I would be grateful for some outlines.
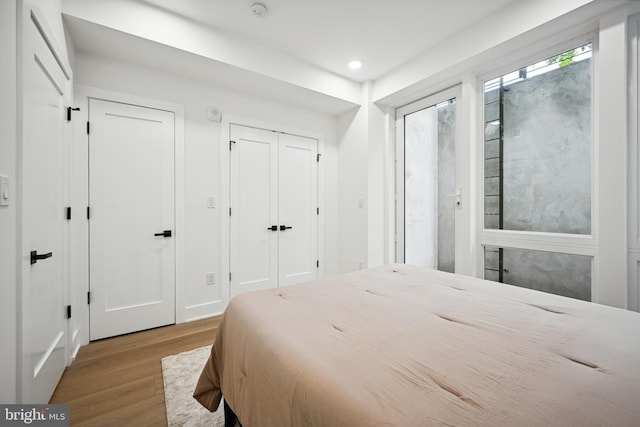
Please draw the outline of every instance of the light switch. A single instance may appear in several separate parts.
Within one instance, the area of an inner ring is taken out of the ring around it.
[[[208,286],[215,285],[216,281],[215,272],[210,272],[206,274],[206,283]]]
[[[9,178],[6,176],[0,175],[0,206],[8,206],[9,204],[10,197],[9,190]]]
[[[210,208],[215,208],[216,206],[216,198],[212,196],[208,196],[210,197],[207,197],[207,207]]]

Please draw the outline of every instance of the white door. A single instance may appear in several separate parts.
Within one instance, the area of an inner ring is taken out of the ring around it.
[[[90,124],[89,143],[89,190],[90,218],[89,225],[90,255],[90,340],[98,339],[175,323],[174,164],[174,113],[166,111],[90,98],[89,109]]]
[[[236,125],[230,125],[230,207],[230,292],[231,296],[248,291],[272,288],[317,278],[317,235],[318,231],[317,160],[317,140],[273,131]]]
[[[24,26],[23,51],[23,89],[22,198],[21,257],[22,321],[21,340],[22,374],[22,403],[48,403],[66,364],[66,329],[62,277],[62,237],[63,217],[62,194],[62,168],[64,107],[63,102],[68,78],[58,63],[54,54],[39,29],[44,26],[26,7],[23,18]]]
[[[278,133],[270,131],[231,124],[230,133],[230,164],[230,181],[231,185],[230,198],[230,240],[231,244],[230,269],[231,274],[230,287],[231,296],[247,291],[271,288],[276,287],[278,282],[278,203]]]
[[[317,140],[288,134],[279,134],[279,217],[279,251],[278,255],[279,265],[279,286],[288,285],[317,278],[317,233],[318,216],[317,189]]]

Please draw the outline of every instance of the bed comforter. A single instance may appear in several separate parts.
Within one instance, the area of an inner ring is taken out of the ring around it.
[[[208,409],[216,410],[223,394],[244,427],[323,426],[331,427],[384,426],[636,426],[640,425],[640,314],[628,311],[492,282],[405,265],[391,265],[282,288],[244,294],[233,298],[224,314],[210,355],[193,396]]]

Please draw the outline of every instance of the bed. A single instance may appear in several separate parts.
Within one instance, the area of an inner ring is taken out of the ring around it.
[[[297,426],[493,426],[640,426],[640,314],[624,310],[458,275],[397,264],[276,289],[248,293],[234,297],[224,313],[210,356],[202,372],[193,396],[209,410],[216,410],[222,397],[244,427]]]

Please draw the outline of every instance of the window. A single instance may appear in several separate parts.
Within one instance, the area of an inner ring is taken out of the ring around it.
[[[587,301],[591,301],[591,278],[592,258],[588,256],[500,247],[484,246],[484,259],[485,279],[569,297]]]
[[[483,116],[482,185],[482,224],[480,238],[484,275],[486,279],[585,300],[592,299],[592,275],[595,246],[592,223],[593,156],[592,106],[593,100],[592,77],[592,47],[589,43],[499,76],[486,79],[483,85]]]
[[[591,235],[591,216],[592,100],[591,43],[484,82],[484,225],[485,229],[496,229]]]

